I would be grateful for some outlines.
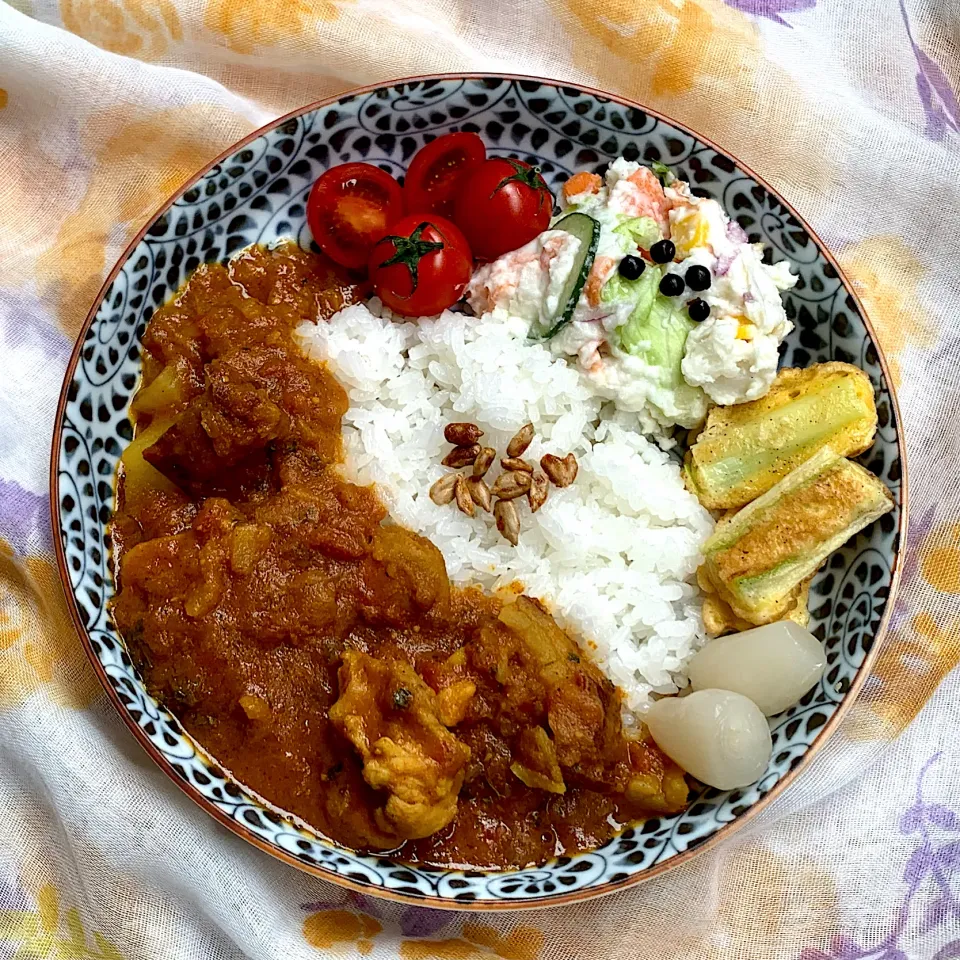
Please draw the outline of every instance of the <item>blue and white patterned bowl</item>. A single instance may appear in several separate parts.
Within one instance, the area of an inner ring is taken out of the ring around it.
[[[880,350],[859,303],[834,261],[795,212],[764,183],[717,147],[652,111],[599,92],[535,79],[493,76],[439,76],[366,89],[298,111],[249,136],[184,187],[137,237],[111,273],[85,323],[66,374],[52,450],[51,502],[61,574],[80,635],[106,691],[141,744],[185,792],[231,830],[281,859],[348,887],[428,906],[487,909],[541,906],[600,895],[655,875],[728,835],[796,777],[830,733],[859,688],[890,613],[905,522],[905,473],[896,402]],[[454,130],[475,130],[485,139],[490,154],[515,156],[539,166],[554,191],[576,169],[599,169],[616,156],[665,162],[700,193],[717,198],[755,241],[764,241],[776,258],[788,258],[800,280],[785,297],[787,314],[797,325],[785,344],[785,364],[800,367],[828,359],[852,362],[868,372],[875,387],[879,417],[877,443],[861,460],[893,490],[898,507],[835,553],[811,587],[812,629],[826,642],[828,667],[820,684],[773,724],[774,751],[768,770],[756,785],[732,793],[705,789],[681,815],[650,820],[589,853],[559,859],[520,873],[423,869],[341,848],[264,803],[230,778],[191,741],[174,717],[148,695],[107,612],[113,589],[109,535],[117,463],[133,432],[126,412],[140,375],[140,339],[152,314],[203,261],[223,261],[242,246],[293,236],[304,246],[312,241],[303,216],[309,187],[322,170],[342,161],[369,161],[400,177],[415,151],[433,137]]]

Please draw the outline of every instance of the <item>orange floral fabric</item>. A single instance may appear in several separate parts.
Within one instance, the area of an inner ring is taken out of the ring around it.
[[[941,960],[960,955],[960,750],[952,733],[960,723],[960,450],[957,304],[960,300],[960,120],[955,16],[934,0],[899,0],[865,10],[854,0],[165,0],[0,0],[0,954],[25,958],[352,958],[552,960]],[[436,913],[348,893],[282,865],[227,834],[186,800],[139,751],[100,691],[68,619],[53,560],[46,494],[49,442],[62,372],[88,306],[129,238],[190,173],[251,130],[290,109],[360,84],[437,71],[500,71],[555,77],[615,91],[673,115],[742,158],[792,201],[837,255],[869,311],[898,387],[908,445],[912,525],[892,627],[861,697],[815,765],[747,831],[663,878],[602,901],[525,914]]]

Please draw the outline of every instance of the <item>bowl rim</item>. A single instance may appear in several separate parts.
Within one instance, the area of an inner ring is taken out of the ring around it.
[[[52,437],[49,473],[50,518],[60,583],[72,621],[94,673],[120,717],[146,753],[180,790],[228,830],[275,858],[316,877],[355,892],[412,906],[463,912],[515,911],[556,907],[609,895],[643,883],[689,862],[693,857],[716,847],[750,823],[804,772],[834,733],[859,696],[886,636],[901,580],[908,527],[909,501],[907,454],[899,404],[889,364],[864,305],[837,260],[806,220],[761,176],[723,147],[672,117],[632,99],[577,82],[520,74],[476,71],[431,73],[386,80],[347,89],[288,112],[257,128],[227,148],[184,181],[148,219],[124,249],[105,278],[77,334],[59,394]],[[690,848],[621,881],[553,896],[541,896],[521,901],[459,901],[445,897],[415,896],[352,880],[317,865],[307,864],[263,839],[221,811],[188,782],[176,776],[165,758],[127,711],[94,650],[77,605],[65,557],[59,507],[59,456],[65,407],[86,336],[108,290],[152,225],[198,180],[237,151],[290,120],[340,101],[398,85],[436,81],[483,80],[531,81],[557,89],[572,89],[641,111],[680,130],[735,162],[738,168],[774,196],[814,240],[821,254],[837,273],[845,292],[853,298],[876,353],[890,396],[896,424],[896,439],[901,468],[899,533],[886,604],[872,644],[843,699],[798,762],[769,791],[741,815],[721,826],[713,835]]]

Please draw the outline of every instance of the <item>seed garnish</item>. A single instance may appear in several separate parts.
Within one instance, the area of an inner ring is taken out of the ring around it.
[[[467,466],[474,463],[481,450],[479,444],[474,443],[466,446],[458,446],[448,453],[441,462],[445,466],[457,469]]]
[[[505,472],[498,476],[492,488],[493,495],[504,500],[512,500],[525,495],[531,486],[531,475],[523,472]]]
[[[549,487],[549,483],[547,478],[543,473],[535,472],[531,479],[531,486],[527,494],[529,504],[532,513],[536,513],[546,500],[548,495]]]
[[[444,430],[444,436],[447,442],[460,446],[467,446],[477,442],[484,432],[479,426],[471,423],[459,422],[448,424]]]
[[[435,482],[430,488],[429,495],[432,501],[438,505],[442,506],[450,503],[454,499],[457,474],[451,473],[445,475]]]
[[[469,477],[466,481],[467,488],[474,503],[486,512],[491,512],[492,506],[492,496],[490,488],[484,479],[477,477]]]
[[[519,430],[509,442],[507,448],[507,453],[508,457],[519,457],[524,453],[531,443],[534,436],[534,431],[533,424],[529,422]]]
[[[578,466],[574,453],[568,453],[563,459],[551,454],[547,454],[542,457],[540,463],[542,469],[553,484],[559,488],[567,487],[575,480],[578,470]]]
[[[503,457],[500,462],[503,469],[508,471],[533,473],[533,466],[521,457]]]
[[[461,475],[457,475],[455,486],[455,498],[458,509],[466,515],[472,518],[475,514],[475,509],[474,502],[467,487],[466,481]]]
[[[497,528],[501,535],[513,545],[516,546],[518,542],[520,529],[519,514],[513,501],[500,499],[495,504],[493,510]]]
[[[496,457],[496,449],[489,447],[483,447],[473,464],[473,476],[479,478],[484,476]]]
[[[495,448],[476,442],[485,434],[478,425],[466,422],[448,423],[444,430],[445,439],[456,446],[442,459],[442,464],[455,470],[471,466],[470,474],[448,473],[434,483],[428,492],[431,500],[441,506],[455,502],[458,509],[468,517],[476,517],[476,508],[493,514],[498,530],[507,541],[516,546],[519,538],[521,516],[515,503],[522,497],[526,497],[531,513],[536,513],[548,499],[550,482],[561,489],[574,482],[578,471],[578,463],[572,451],[562,458],[546,453],[540,460],[541,472],[522,456],[534,439],[533,423],[526,423],[508,442],[505,456],[500,459],[502,471],[490,486],[484,478],[497,456]]]

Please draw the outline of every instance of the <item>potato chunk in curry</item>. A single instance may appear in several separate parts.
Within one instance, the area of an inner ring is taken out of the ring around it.
[[[456,813],[458,796],[470,750],[455,737],[440,720],[438,698],[409,665],[401,661],[381,661],[357,651],[345,651],[339,677],[341,694],[328,713],[333,726],[355,746],[363,761],[363,777],[372,787],[387,792],[388,800],[374,813],[379,826],[405,840],[426,837],[447,825]]]

